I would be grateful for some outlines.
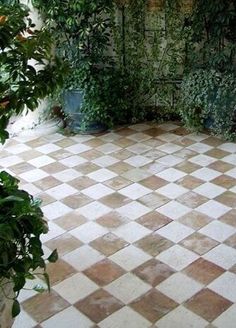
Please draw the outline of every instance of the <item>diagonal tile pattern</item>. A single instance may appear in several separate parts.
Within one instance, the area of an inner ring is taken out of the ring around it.
[[[55,248],[59,250],[60,260],[55,264],[50,264],[48,268],[51,277],[52,293],[37,294],[24,290],[21,296],[23,312],[14,324],[14,328],[33,327],[53,328],[57,326],[64,328],[76,327],[83,328],[210,328],[231,328],[235,326],[236,290],[236,144],[223,141],[206,133],[199,134],[189,133],[177,122],[160,124],[148,123],[119,128],[111,132],[94,136],[64,136],[60,134],[49,135],[38,138],[17,137],[8,141],[0,152],[0,169],[4,169],[20,179],[22,188],[43,200],[42,209],[51,231],[42,238],[46,253]]]

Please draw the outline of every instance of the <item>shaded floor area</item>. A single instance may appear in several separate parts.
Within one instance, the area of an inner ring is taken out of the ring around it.
[[[43,237],[45,255],[56,247],[60,255],[59,262],[48,266],[52,288],[51,293],[38,294],[27,290],[21,293],[22,312],[15,322],[14,328],[71,328],[87,328],[91,327],[110,328],[214,328],[235,328],[236,311],[236,145],[205,134],[190,134],[177,123],[154,124],[144,123],[122,128],[99,136],[64,136],[60,134],[48,135],[38,138],[23,137],[10,139],[0,152],[0,167],[21,179],[21,187],[43,200],[42,209],[48,221],[50,232]],[[37,283],[42,283],[39,277]]]

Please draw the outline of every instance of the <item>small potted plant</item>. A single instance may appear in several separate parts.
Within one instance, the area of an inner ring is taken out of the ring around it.
[[[31,111],[37,107],[38,101],[54,90],[62,78],[63,65],[56,59],[52,59],[52,45],[50,36],[46,30],[42,31],[33,30],[34,26],[29,16],[29,9],[15,1],[13,4],[0,4],[0,65],[1,69],[0,82],[0,142],[4,142],[9,137],[6,128],[11,115],[20,114],[26,105]],[[53,251],[49,257],[45,259],[40,238],[42,234],[47,233],[48,229],[40,207],[40,202],[18,187],[18,180],[3,170],[0,174],[0,290],[0,312],[0,323],[0,327],[10,327],[11,323],[5,321],[19,314],[20,306],[17,299],[20,292],[24,287],[27,279],[34,279],[37,275],[36,271],[38,267],[43,269],[43,275],[49,288],[49,278],[46,272],[46,261],[53,262],[57,260],[57,252]],[[35,62],[34,67],[29,63],[32,58]],[[42,287],[37,286],[35,290],[42,291]],[[11,306],[11,312],[7,306]],[[37,64],[41,66],[36,69]]]

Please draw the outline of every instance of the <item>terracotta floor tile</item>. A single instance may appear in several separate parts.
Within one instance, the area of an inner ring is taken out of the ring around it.
[[[92,280],[98,285],[100,286],[104,286],[108,284],[122,275],[126,272],[119,266],[113,262],[107,259],[103,259],[105,260],[100,261],[84,271],[83,273]]]
[[[218,242],[206,236],[196,232],[180,242],[180,244],[186,248],[195,252],[200,255],[202,255],[206,253],[213,248],[219,244]]]
[[[236,207],[236,193],[230,192],[231,191],[226,191],[226,192],[222,194],[215,198],[215,200],[227,206],[234,208]]]
[[[149,208],[155,209],[167,203],[170,199],[162,195],[155,192],[151,193],[150,193],[138,199],[138,201]]]
[[[100,167],[97,165],[93,163],[84,163],[74,167],[74,169],[81,173],[82,174],[86,175],[87,174],[91,173],[99,169]]]
[[[77,190],[82,190],[91,186],[97,183],[93,180],[85,176],[84,177],[80,177],[73,180],[67,183],[73,187],[79,189]]]
[[[232,169],[233,168],[235,167],[233,165],[219,160],[220,161],[217,161],[213,163],[208,166],[211,169],[213,169],[223,173],[228,171]]]
[[[76,273],[76,271],[71,265],[60,259],[55,263],[49,263],[47,266],[47,273],[49,274],[50,278],[50,282],[52,286],[60,282]]]
[[[184,194],[177,198],[178,199],[176,200],[182,204],[194,209],[195,208],[199,206],[208,201],[208,198],[207,198],[196,193],[192,191],[189,192]]]
[[[56,293],[52,290],[50,294],[46,292],[42,294],[38,294],[27,300],[22,303],[22,306],[25,311],[30,314],[31,317],[38,322],[41,322],[47,319],[66,308],[69,307],[70,304],[61,297]]]
[[[165,133],[165,131],[158,127],[156,127],[158,128],[155,127],[151,128],[145,131],[146,134],[152,137],[156,137],[164,133]]]
[[[225,244],[231,247],[236,249],[236,232],[235,234],[231,236],[226,240],[224,241],[224,245]]]
[[[49,164],[45,166],[42,168],[46,173],[50,174],[54,174],[62,171],[68,168],[64,165],[60,163],[56,162],[56,163]]]
[[[122,225],[126,223],[127,223],[127,219],[123,217],[118,213],[114,211],[113,211],[97,219],[96,222],[101,225],[107,228],[112,229],[117,228]]]
[[[153,323],[155,322],[172,310],[178,305],[177,303],[163,294],[154,289],[152,289],[144,295],[139,298],[133,302],[132,302],[130,306],[136,311],[147,319]]]
[[[232,187],[236,186],[236,179],[232,177],[222,174],[222,175],[212,180],[211,183],[212,183],[225,188],[228,189],[232,188]]]
[[[218,316],[232,305],[232,302],[224,298],[212,291],[208,289],[203,289],[186,302],[185,305],[188,309],[192,311],[198,315],[211,322],[212,321],[218,317]]]
[[[104,144],[104,141],[101,140],[97,138],[93,138],[93,139],[86,141],[84,144],[91,147],[95,148],[100,146]]]
[[[211,146],[216,147],[222,144],[224,142],[218,138],[213,136],[209,136],[209,137],[203,140],[202,142],[207,145]]]
[[[29,171],[35,168],[34,167],[34,166],[26,162],[22,162],[24,163],[21,163],[11,166],[11,171],[16,174],[18,175]],[[3,158],[2,154],[1,153],[1,158]]]
[[[114,193],[100,199],[101,202],[105,205],[112,208],[117,208],[125,205],[132,201],[131,200],[131,199],[122,195],[118,193]]]
[[[149,254],[153,256],[156,256],[165,250],[171,247],[173,244],[171,241],[161,236],[156,233],[153,233],[136,242],[135,245],[143,250]]]
[[[197,211],[193,211],[181,217],[178,221],[196,230],[197,230],[203,227],[212,221],[212,219],[206,215],[198,212]]]
[[[145,179],[140,181],[140,185],[141,184],[144,186],[153,190],[155,190],[164,186],[168,183],[167,181],[161,178],[157,177],[153,175],[154,176],[151,176]]]
[[[52,176],[48,176],[50,177],[47,177],[41,180],[36,181],[34,184],[42,190],[45,191],[48,189],[55,187],[61,184],[61,182],[57,179]]]
[[[74,306],[80,311],[90,318],[93,321],[97,323],[101,321],[114,312],[120,309],[124,306],[122,302],[118,300],[107,292],[101,289],[88,296],[88,297],[81,301],[77,302]]]
[[[73,209],[78,209],[78,208],[83,206],[93,201],[94,200],[80,193],[77,194],[71,195],[63,199],[62,202],[66,205]]]
[[[188,162],[189,161],[185,161],[175,166],[175,168],[180,170],[188,174],[189,174],[201,168],[201,166],[194,163]]]
[[[123,137],[124,138],[121,138],[117,140],[114,141],[114,144],[118,146],[123,148],[131,146],[134,144],[135,144],[135,142],[127,138]]]
[[[220,159],[228,155],[229,155],[229,153],[220,149],[215,148],[213,149],[212,149],[206,152],[205,155],[210,156],[214,158]]]
[[[155,259],[151,259],[135,269],[133,272],[135,274],[140,278],[146,282],[154,287],[169,277],[175,272],[172,268],[165,264]]]
[[[188,189],[192,190],[196,188],[205,182],[201,180],[192,176],[188,175],[184,177],[177,181],[177,184],[182,186]]]
[[[78,211],[74,211],[74,212],[67,214],[53,221],[63,229],[67,231],[71,230],[87,222],[87,220],[84,216],[80,215]]]
[[[91,149],[91,150],[86,151],[82,153],[80,153],[80,156],[88,160],[90,160],[90,161],[102,156],[103,154],[95,149]]]
[[[123,248],[129,244],[123,240],[119,238],[115,235],[111,233],[109,233],[91,242],[90,245],[97,250],[103,253],[104,255],[109,256],[115,253]]]
[[[63,255],[72,251],[77,248],[78,248],[84,244],[76,238],[71,235],[67,233],[63,234],[58,237],[53,239],[46,242],[45,245],[52,250],[57,249],[59,256],[63,256]]]
[[[105,182],[104,184],[109,187],[115,190],[118,190],[123,188],[131,184],[132,182],[122,177],[118,176],[106,181]]]
[[[134,168],[130,165],[126,163],[122,162],[117,162],[119,163],[114,164],[110,166],[109,165],[109,170],[110,170],[118,174],[122,174]],[[117,158],[117,155],[114,156]]]
[[[152,230],[154,231],[164,226],[172,221],[171,219],[155,211],[153,211],[143,216],[136,220],[139,224],[141,224],[147,228]]]
[[[219,221],[223,222],[236,228],[236,219],[235,221],[236,215],[236,209],[233,209],[231,210],[224,215],[219,218]]]
[[[124,160],[128,158],[133,155],[133,153],[125,149],[121,149],[123,150],[118,151],[113,154],[113,156],[119,160]],[[131,166],[130,170],[132,168]]]

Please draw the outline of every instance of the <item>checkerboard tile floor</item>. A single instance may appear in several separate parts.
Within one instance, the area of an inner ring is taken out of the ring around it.
[[[0,166],[19,178],[22,188],[43,200],[42,210],[48,221],[50,232],[42,238],[45,254],[57,247],[60,257],[57,263],[48,265],[52,288],[51,293],[37,294],[31,291],[23,291],[20,297],[22,304],[22,314],[15,320],[14,328],[68,328],[72,327],[87,328],[91,327],[110,328],[202,328],[234,328],[236,319],[236,145],[205,134],[190,134],[177,123],[167,123],[160,125],[145,123],[122,128],[97,136],[64,136],[60,134],[48,135],[36,139],[19,137],[9,140],[0,152]]]

